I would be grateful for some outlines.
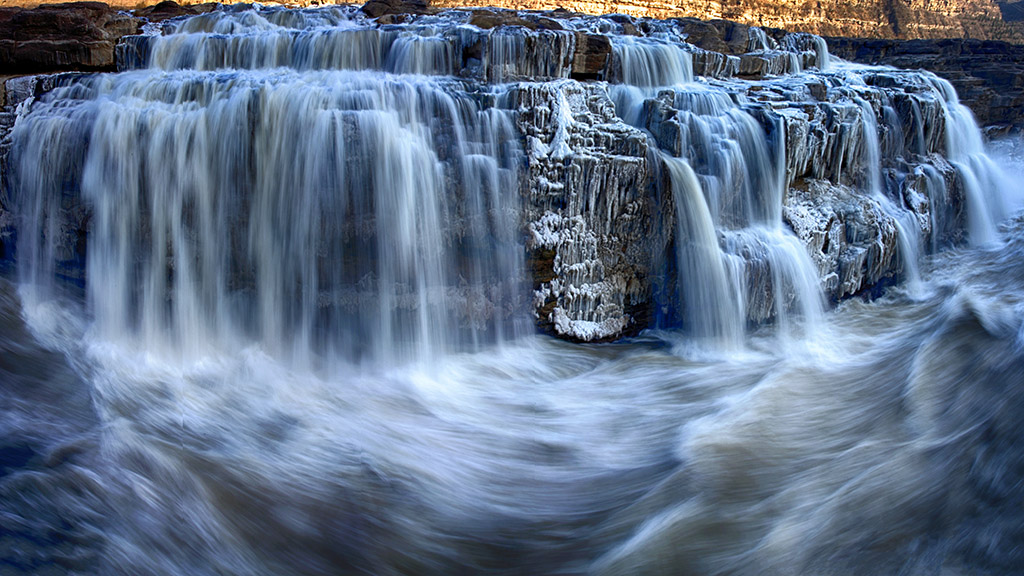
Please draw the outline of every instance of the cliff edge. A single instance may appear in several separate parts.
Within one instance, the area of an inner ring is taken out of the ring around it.
[[[430,0],[429,6],[436,9],[490,7],[518,10],[562,10],[594,15],[619,14],[658,19],[690,17],[706,20],[722,19],[752,26],[783,28],[790,31],[832,36],[896,39],[966,38],[1024,43],[1024,1],[1008,2],[996,0],[737,0],[694,0],[689,2],[572,0],[555,2],[551,0]],[[159,4],[158,0],[111,0],[110,5],[120,9],[139,9]],[[62,2],[31,0],[0,0],[0,8],[15,7],[28,8]],[[304,7],[347,2],[327,0],[294,0],[285,2],[265,2]],[[207,0],[181,0],[183,5],[202,5]]]

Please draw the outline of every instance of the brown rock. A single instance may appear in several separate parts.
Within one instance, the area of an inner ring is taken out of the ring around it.
[[[572,77],[578,80],[593,80],[605,78],[606,69],[612,50],[611,43],[608,37],[601,35],[588,34],[579,32],[576,39],[576,48],[572,64]]]
[[[155,5],[135,10],[134,14],[145,18],[151,22],[158,22],[172,18],[189,15],[195,15],[209,12],[213,10],[217,7],[217,3],[210,3],[191,5],[182,5],[172,0],[166,0]]]
[[[0,68],[9,73],[19,74],[48,72],[66,70],[115,70],[114,48],[121,36],[137,33],[141,24],[139,19],[97,2],[78,2],[58,5],[43,5],[31,10],[16,8],[0,8]]]
[[[817,34],[888,38],[980,38],[1017,41],[1024,41],[1024,23],[1013,21],[1021,11],[1017,4],[1004,3],[1002,9],[996,0],[945,0],[941,3],[930,0],[825,0],[792,2],[780,0],[704,0],[640,2],[636,0],[600,1],[594,0],[517,0],[513,2],[506,0],[431,0],[430,5],[440,8],[466,8],[487,5],[502,8],[538,10],[565,9],[569,11],[591,14],[626,14],[631,16],[663,19],[689,17],[705,20],[724,19],[751,26],[769,27]],[[708,47],[707,49],[730,54],[736,53]]]
[[[371,0],[363,5],[361,9],[366,15],[372,18],[378,18],[385,15],[414,14],[415,15],[428,14],[436,11],[430,8],[425,0]]]
[[[482,29],[490,29],[502,26],[521,26],[533,30],[562,30],[563,26],[558,21],[535,14],[527,14],[523,15],[513,11],[505,10],[493,10],[484,9],[472,11],[469,23]]]
[[[717,20],[705,21],[694,18],[680,18],[675,21],[683,33],[687,35],[687,42],[703,49],[728,55],[741,55],[747,53],[749,44],[748,26],[724,20]]]

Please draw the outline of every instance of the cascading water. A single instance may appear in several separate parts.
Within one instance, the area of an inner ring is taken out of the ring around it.
[[[920,285],[920,276],[918,270],[918,261],[920,256],[919,239],[915,229],[914,214],[895,205],[883,192],[881,169],[881,145],[879,141],[879,128],[875,114],[868,102],[859,98],[855,101],[861,109],[864,127],[865,169],[866,186],[871,195],[877,200],[884,211],[891,216],[896,227],[898,244],[901,252],[900,258],[908,284],[912,287]]]
[[[469,93],[451,81],[363,72],[262,70],[260,66],[287,63],[300,70],[311,66],[306,39],[252,15],[237,22],[221,14],[214,23],[186,21],[175,33],[154,40],[152,60],[175,69],[191,56],[202,70],[228,65],[256,71],[164,72],[156,70],[93,78],[49,94],[14,130],[14,188],[27,203],[54,203],[69,193],[80,194],[92,207],[87,293],[101,338],[141,337],[147,346],[181,346],[196,354],[236,336],[254,337],[269,349],[305,354],[324,353],[386,361],[433,358],[439,353],[514,335],[522,264],[515,223],[518,151],[510,113],[495,105],[500,93]],[[393,44],[382,60],[390,70],[421,71],[440,61],[435,53],[404,49]],[[355,53],[381,55],[371,35],[342,33],[341,44],[363,47]],[[33,238],[26,238],[31,281],[43,281],[30,263],[54,260]],[[58,216],[52,207],[32,210],[39,222],[54,226]],[[228,27],[241,36],[208,35]],[[374,64],[370,62],[341,61],[359,68]]]
[[[774,316],[787,327],[790,308],[800,311],[807,322],[816,323],[822,312],[822,301],[813,266],[796,238],[782,229],[785,141],[771,142],[758,122],[738,105],[736,94],[720,87],[693,83],[691,54],[665,43],[628,41],[614,44],[622,84],[610,88],[620,115],[632,124],[650,131],[666,167],[678,222],[676,236],[678,297],[682,303],[684,322],[693,336],[710,340],[714,345],[735,349],[741,346],[748,319],[761,320]],[[654,126],[644,108],[658,101],[671,111]],[[751,44],[764,45],[768,40],[752,34]],[[773,296],[758,299],[759,290]]]
[[[1024,143],[1004,141],[1005,159],[994,162],[948,84],[929,74],[853,66],[830,58],[820,37],[752,29],[729,40],[740,57],[685,44],[686,22],[518,13],[506,27],[466,10],[374,21],[351,6],[301,10],[239,5],[164,23],[120,46],[121,73],[69,76],[21,103],[13,130],[0,146],[0,247],[14,269],[0,284],[0,572],[167,576],[382,574],[1017,574],[1024,561],[1023,427],[1024,219],[1006,219],[1023,196],[999,165],[1024,175]],[[531,332],[530,321],[567,339],[614,338],[649,327],[661,327],[610,343],[576,344]],[[916,263],[924,290],[885,287],[908,276]],[[933,252],[957,243],[964,247],[914,262],[916,242]],[[7,237],[8,207],[18,227]],[[841,303],[824,313],[824,296]]]
[[[968,215],[968,239],[975,244],[993,243],[996,239],[996,223],[1006,218],[1011,210],[1001,194],[993,196],[985,192],[993,190],[1006,190],[1012,188],[985,152],[980,133],[970,111],[961,104],[951,85],[938,79],[932,79],[935,90],[941,93],[947,104],[944,109],[946,128],[946,153],[960,175],[970,208]]]

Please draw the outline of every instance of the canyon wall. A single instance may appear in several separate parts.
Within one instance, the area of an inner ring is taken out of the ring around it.
[[[1000,3],[995,0],[827,0],[820,1],[752,0],[695,0],[691,2],[653,2],[573,0],[556,2],[548,0],[433,0],[428,3],[434,8],[467,8],[488,6],[516,10],[562,10],[587,14],[620,14],[657,19],[691,17],[707,20],[724,19],[752,26],[773,27],[828,36],[911,39],[924,38],[969,38],[1024,42],[1024,24],[1020,23],[1021,3]],[[157,0],[111,0],[110,5],[124,9],[135,9],[156,5]],[[0,7],[30,7],[52,3],[35,0],[0,0]],[[296,0],[282,3],[291,6],[313,6],[340,3],[327,0]],[[201,5],[206,0],[182,0],[182,4]]]
[[[961,0],[939,1],[926,0],[778,1],[742,0],[734,2],[715,0],[697,0],[693,2],[602,2],[582,1],[555,2],[547,0],[494,1],[494,6],[512,9],[550,10],[558,8],[589,14],[621,13],[640,17],[659,18],[693,17],[703,19],[725,19],[752,26],[771,27],[834,36],[885,38],[977,38],[1021,41],[1024,37],[1021,27],[1004,22],[999,4],[992,0]],[[445,8],[481,6],[482,2],[470,0],[434,0],[431,5]]]

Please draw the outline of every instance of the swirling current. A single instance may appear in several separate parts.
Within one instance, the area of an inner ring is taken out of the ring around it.
[[[754,141],[765,133],[712,83],[700,86],[685,66],[656,68],[669,77],[610,86],[607,99],[627,122],[641,127],[659,87],[676,86],[695,142],[685,155],[656,151],[678,211],[672,228],[693,241],[664,258],[681,279],[662,304],[672,320],[608,343],[574,343],[535,333],[521,303],[529,299],[515,191],[525,152],[516,141],[505,82],[470,86],[452,78],[452,56],[433,28],[391,37],[387,56],[347,12],[303,11],[305,20],[331,19],[329,32],[296,33],[296,13],[255,8],[175,22],[151,43],[145,69],[76,79],[29,104],[12,131],[10,190],[26,232],[0,274],[0,574],[158,575],[491,574],[709,575],[1020,574],[1024,565],[1024,220],[1018,214],[1024,142],[1010,139],[946,150],[977,195],[997,198],[997,209],[974,204],[969,239],[939,252],[912,246],[898,214],[893,229],[903,235],[904,282],[826,307],[814,266],[780,218],[786,160]],[[774,321],[750,322],[736,245],[757,241],[775,268]],[[69,189],[90,205],[84,254],[62,254],[58,237],[79,234],[53,215],[68,208]],[[620,54],[657,59],[666,46],[621,40]],[[354,35],[329,69],[331,33]],[[892,203],[869,174],[860,182],[881,207]],[[875,162],[886,146],[871,136],[861,153]],[[715,161],[698,157],[702,147],[720,146]],[[733,169],[749,176],[728,189]],[[510,59],[523,46],[509,40]]]

